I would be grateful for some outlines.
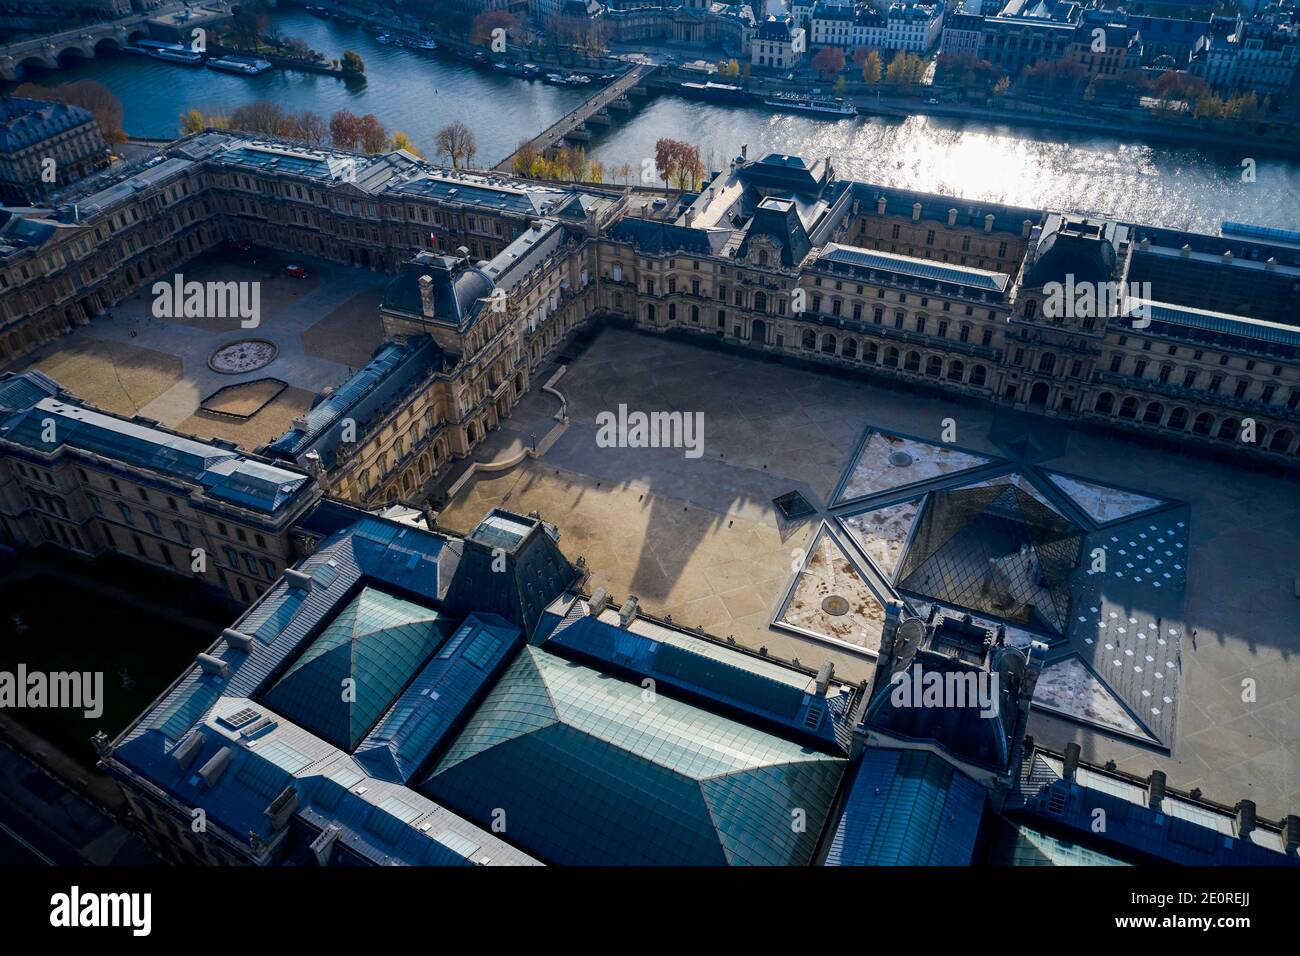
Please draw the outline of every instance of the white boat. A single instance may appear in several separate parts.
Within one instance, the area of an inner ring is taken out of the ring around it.
[[[274,67],[269,61],[258,58],[247,58],[233,55],[219,58],[209,59],[206,64],[210,69],[250,76],[257,76],[270,70]]]
[[[857,108],[840,97],[817,96],[791,93],[776,93],[763,100],[767,105],[784,109],[838,116],[857,116]]]
[[[196,66],[202,64],[204,58],[202,54],[181,48],[183,49],[152,49],[147,51],[148,55],[156,59],[186,65]]]
[[[408,41],[408,46],[417,49],[432,50],[437,49],[437,44],[433,37],[425,35],[413,38]]]
[[[376,41],[381,44],[385,44],[386,45],[391,43],[392,39],[388,33],[382,33],[376,37]]]

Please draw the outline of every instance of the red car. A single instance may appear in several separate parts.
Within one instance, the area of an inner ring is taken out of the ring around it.
[[[232,239],[227,242],[228,247],[233,251],[244,252],[251,250],[252,246],[250,241],[242,239]]]
[[[285,272],[288,276],[301,279],[305,279],[307,276],[307,272],[305,268],[299,265],[289,265],[285,267]]]

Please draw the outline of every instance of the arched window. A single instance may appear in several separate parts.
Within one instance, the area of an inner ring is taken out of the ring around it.
[[[964,374],[964,364],[959,360],[954,360],[950,363],[946,377],[951,381],[960,382]]]
[[[872,342],[868,342],[864,347],[863,352],[863,361],[874,363],[878,361],[878,347],[876,343]]]
[[[1208,436],[1211,432],[1213,425],[1213,416],[1208,412],[1203,412],[1198,415],[1194,422],[1192,432],[1197,435]]]
[[[906,354],[904,362],[904,367],[906,371],[917,372],[920,368],[920,354],[913,351]]]
[[[891,346],[885,350],[884,364],[890,367],[898,368],[899,356],[899,351],[895,348]]]
[[[846,338],[842,347],[841,353],[845,358],[855,359],[857,356],[857,343],[855,339],[851,338]]]
[[[1226,418],[1220,425],[1218,431],[1218,437],[1222,440],[1233,440],[1237,439],[1238,422],[1235,418]]]
[[[836,339],[834,335],[827,333],[822,336],[821,351],[826,354],[836,354]]]
[[[1287,429],[1278,429],[1273,435],[1268,447],[1272,451],[1286,452],[1288,449],[1294,437],[1292,432]]]
[[[1135,419],[1137,415],[1138,401],[1135,397],[1129,396],[1122,400],[1118,413],[1119,417],[1127,419]]]
[[[1164,410],[1162,404],[1158,402],[1151,402],[1146,408],[1143,415],[1143,422],[1147,424],[1156,425],[1160,424]]]
[[[932,355],[928,357],[926,364],[926,374],[933,377],[940,377],[942,369],[942,361],[940,357],[936,355]]]
[[[811,330],[805,330],[802,337],[802,344],[805,349],[809,349],[811,350],[816,348],[816,334]]]
[[[1114,394],[1107,392],[1103,392],[1097,398],[1094,407],[1095,411],[1101,414],[1111,414],[1114,407]]]
[[[1186,426],[1188,418],[1188,412],[1186,408],[1180,407],[1176,407],[1171,413],[1167,423],[1167,428],[1179,430],[1184,430]]]
[[[987,373],[985,367],[981,365],[977,365],[972,368],[969,381],[973,386],[983,386],[986,382],[986,377]]]

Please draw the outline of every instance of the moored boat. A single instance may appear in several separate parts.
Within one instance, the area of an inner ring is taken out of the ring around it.
[[[784,109],[842,117],[857,115],[857,108],[840,97],[816,96],[804,94],[788,93],[776,93],[764,99],[766,105]]]

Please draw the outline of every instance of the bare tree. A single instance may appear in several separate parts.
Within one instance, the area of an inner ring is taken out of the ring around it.
[[[468,127],[461,121],[456,121],[437,131],[435,145],[437,155],[449,157],[454,169],[470,165],[477,152],[474,136]]]

